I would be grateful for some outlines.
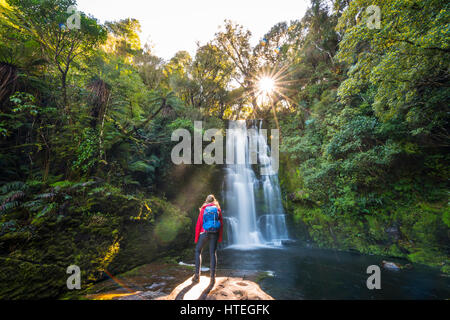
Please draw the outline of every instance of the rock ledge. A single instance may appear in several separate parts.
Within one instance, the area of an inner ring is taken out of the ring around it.
[[[220,277],[216,278],[215,284],[211,285],[209,277],[201,277],[199,283],[192,283],[192,277],[176,287],[168,296],[156,298],[159,300],[273,300],[275,299],[262,290],[257,283],[241,278],[227,277]]]

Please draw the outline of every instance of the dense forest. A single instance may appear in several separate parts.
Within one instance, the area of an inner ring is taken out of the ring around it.
[[[226,127],[226,119],[263,119],[281,130],[281,158],[279,174],[285,208],[291,219],[291,228],[296,237],[320,247],[399,257],[440,268],[445,273],[450,273],[449,244],[450,212],[448,208],[450,71],[450,3],[442,0],[338,0],[332,1],[312,0],[306,14],[297,20],[275,24],[256,46],[252,46],[252,33],[243,26],[227,20],[208,43],[198,46],[195,56],[181,50],[168,62],[154,55],[149,45],[140,42],[140,22],[132,18],[102,23],[91,16],[81,13],[80,28],[69,28],[67,23],[74,0],[0,0],[0,298],[60,297],[64,292],[67,266],[76,264],[88,273],[82,282],[89,283],[102,279],[104,269],[116,274],[161,257],[175,255],[192,246],[194,225],[199,205],[220,174],[221,166],[175,166],[170,160],[172,147],[171,133],[180,127],[194,132],[194,121],[204,121],[203,130]],[[256,83],[263,76],[274,79],[275,87],[270,99],[260,99]],[[380,27],[370,28],[367,23],[373,13],[365,9],[372,5],[378,6],[382,13]]]

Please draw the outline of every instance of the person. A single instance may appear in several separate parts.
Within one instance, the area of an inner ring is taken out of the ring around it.
[[[195,254],[195,273],[192,282],[197,283],[199,282],[201,269],[201,257],[203,248],[209,241],[210,263],[210,269],[211,283],[215,283],[215,274],[217,262],[217,254],[216,254],[218,242],[222,242],[223,228],[223,219],[220,206],[214,195],[209,195],[206,199],[200,210],[196,226],[195,241],[196,245]]]

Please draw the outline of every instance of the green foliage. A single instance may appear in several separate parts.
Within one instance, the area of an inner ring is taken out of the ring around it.
[[[189,132],[193,132],[194,130],[194,126],[193,122],[189,119],[183,118],[178,118],[176,119],[168,125],[168,129],[172,131],[174,131],[178,129],[185,129],[191,131]]]
[[[16,92],[15,94],[10,97],[10,101],[12,102],[14,106],[12,110],[13,113],[17,113],[24,112],[28,113],[33,116],[36,116],[38,113],[37,108],[38,107],[33,104],[36,100],[34,96],[30,94],[22,92]]]
[[[448,81],[448,65],[450,50],[449,34],[450,30],[449,23],[450,7],[446,1],[374,1],[358,0],[351,3],[340,19],[337,28],[345,34],[340,44],[340,49],[337,58],[351,65],[347,79],[340,85],[339,94],[344,100],[362,92],[370,85],[375,87],[373,108],[377,116],[384,121],[401,115],[413,136],[427,137],[433,144],[442,145],[449,136],[445,127],[448,123],[448,115],[442,108],[442,103],[448,104],[449,90],[444,84]],[[365,15],[355,20],[357,13],[363,11],[369,5],[378,5],[382,13],[381,29],[368,29]]]
[[[80,14],[80,28],[70,29],[65,24],[70,15],[68,8],[76,4],[74,0],[48,0],[37,3],[33,0],[18,1],[16,0],[8,0],[7,4],[1,4],[1,17],[4,25],[17,32],[23,33],[35,41],[40,44],[45,59],[51,63],[60,76],[63,102],[68,113],[67,81],[67,77],[75,58],[81,56],[89,57],[92,53],[95,47],[106,40],[106,30],[94,19],[89,17],[83,13]]]
[[[280,116],[283,138],[281,149],[284,154],[279,177],[286,196],[286,206],[291,210],[298,229],[308,234],[319,246],[358,250],[365,253],[374,253],[405,257],[415,262],[441,266],[448,258],[448,156],[444,149],[448,146],[448,88],[444,84],[448,79],[449,56],[448,25],[449,5],[444,1],[372,1],[359,0],[350,2],[344,10],[336,3],[334,14],[327,11],[322,1],[314,1],[302,22],[308,29],[298,50],[293,50],[298,69],[309,76],[308,81],[300,82],[299,109]],[[365,9],[370,5],[377,5],[382,9],[381,29],[368,29]],[[339,41],[339,51],[332,45]],[[335,26],[340,35],[334,34]]]
[[[96,165],[99,160],[98,139],[97,135],[91,128],[86,128],[84,131],[80,140],[74,140],[79,146],[76,151],[77,157],[72,166],[73,170],[80,169],[85,173]]]
[[[0,214],[3,214],[15,208],[20,206],[21,201],[26,195],[27,185],[22,182],[19,181],[15,182],[11,182],[3,185],[0,190]]]
[[[34,105],[36,98],[32,95],[27,93],[21,92],[17,92],[9,98],[12,105],[12,108],[10,112],[0,113],[0,133],[3,138],[7,138],[13,134],[13,132],[23,127],[27,127],[27,121],[34,119],[39,114],[40,108]]]

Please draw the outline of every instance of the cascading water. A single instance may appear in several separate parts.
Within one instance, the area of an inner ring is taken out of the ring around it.
[[[282,205],[281,192],[277,173],[273,170],[270,153],[270,149],[268,145],[265,137],[262,133],[262,123],[261,121],[257,135],[259,152],[258,153],[259,162],[264,166],[267,171],[267,174],[261,176],[261,182],[263,191],[264,209],[261,210],[262,214],[258,220],[258,225],[263,235],[267,242],[277,245],[281,245],[281,241],[289,239],[286,226],[286,216]]]
[[[224,221],[227,235],[225,239],[227,245],[244,249],[258,246],[281,245],[283,240],[289,240],[286,224],[285,214],[281,200],[281,194],[277,174],[273,170],[269,147],[260,123],[259,127],[253,125],[248,131],[246,121],[230,121],[227,136],[227,158],[232,162],[226,166],[224,197],[225,201],[225,208]],[[257,153],[258,165],[252,167],[251,146],[257,147]],[[253,167],[265,169],[263,175],[256,175]]]
[[[230,129],[227,136],[227,157],[232,159],[233,164],[227,165],[226,172],[226,184],[225,197],[227,217],[226,221],[227,225],[227,232],[232,240],[229,244],[237,246],[247,246],[262,245],[263,241],[257,226],[255,200],[255,185],[257,181],[255,174],[251,167],[249,159],[249,143],[247,130],[245,121],[237,121],[235,122],[230,122]]]

